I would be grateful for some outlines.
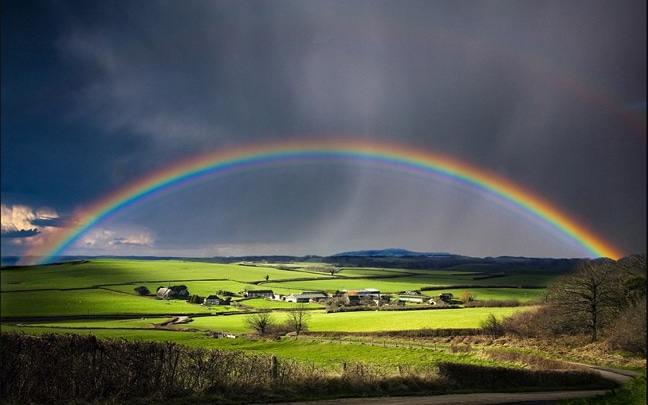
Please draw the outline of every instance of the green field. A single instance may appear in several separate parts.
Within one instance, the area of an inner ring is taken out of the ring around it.
[[[552,283],[553,276],[534,272],[481,273],[475,269],[422,270],[366,268],[335,268],[334,274],[324,271],[332,266],[314,263],[258,264],[221,264],[175,260],[149,261],[105,259],[53,265],[1,269],[0,331],[30,334],[91,334],[100,338],[117,340],[117,344],[155,341],[180,344],[164,346],[223,350],[272,357],[288,367],[317,368],[332,375],[369,370],[376,376],[432,376],[440,362],[479,366],[525,368],[524,364],[511,360],[492,360],[485,353],[491,350],[487,336],[452,336],[451,329],[463,330],[478,329],[492,315],[501,320],[520,311],[532,310],[533,301],[542,297],[545,289],[538,287]],[[339,307],[336,301],[300,305],[279,300],[244,297],[244,290],[271,290],[276,294],[291,294],[307,291],[361,290],[369,288],[376,289],[393,300],[390,304],[379,306]],[[230,304],[209,306],[190,303],[184,299],[158,299],[155,293],[158,287],[185,285],[191,297],[232,292]],[[269,312],[277,329],[260,339],[248,322],[250,313]],[[292,311],[304,309],[308,333],[297,336],[285,333],[292,330],[286,325]],[[407,290],[420,290],[423,298],[435,298],[437,305],[409,303],[399,306],[394,303]],[[468,294],[474,298],[472,303],[517,301],[527,306],[464,307],[457,299]],[[451,305],[442,304],[438,297],[441,292],[455,295]],[[134,288],[146,286],[151,293],[142,297]],[[438,334],[439,338],[421,338]],[[180,318],[183,322],[168,324]],[[66,341],[62,336],[54,341]]]
[[[311,263],[269,264],[220,264],[174,260],[147,261],[103,259],[53,265],[2,269],[0,312],[4,322],[3,330],[8,329],[7,320],[11,318],[22,324],[62,328],[107,329],[123,330],[152,328],[154,323],[161,323],[168,316],[194,315],[193,321],[185,326],[202,331],[224,331],[238,334],[250,332],[244,321],[247,311],[271,310],[276,323],[284,322],[295,304],[264,299],[245,299],[233,297],[231,306],[206,306],[188,303],[182,300],[159,300],[153,296],[159,286],[186,285],[192,295],[206,296],[222,290],[237,293],[244,290],[271,289],[277,294],[290,294],[305,291],[329,291],[374,288],[395,297],[402,291],[420,289],[425,286],[448,286],[440,289],[422,291],[424,297],[434,297],[441,292],[452,292],[457,298],[467,291],[478,300],[508,300],[529,301],[541,296],[544,289],[522,288],[522,285],[548,284],[552,277],[535,274],[515,274],[502,277],[478,279],[479,273],[469,271],[362,268],[339,268],[333,277],[321,269],[332,268]],[[490,313],[502,318],[529,307],[507,308],[474,308],[379,311],[375,310],[352,312],[326,313],[322,304],[306,304],[309,311],[308,328],[314,332],[370,332],[446,328],[477,328]],[[139,296],[135,291],[137,286],[146,286],[153,295],[146,297]],[[421,308],[416,304],[407,304],[406,309]],[[74,320],[60,319],[71,316],[83,318]],[[514,288],[496,287],[501,285],[518,286]],[[100,318],[120,316],[127,319]]]

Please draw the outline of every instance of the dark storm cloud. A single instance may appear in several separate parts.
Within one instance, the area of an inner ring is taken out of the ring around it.
[[[66,228],[70,228],[79,224],[75,219],[71,218],[63,218],[58,217],[54,218],[38,218],[28,221],[33,225],[41,227],[49,227]]]
[[[273,140],[331,137],[376,139],[446,153],[508,177],[558,205],[627,252],[645,250],[646,194],[645,109],[628,110],[627,106],[646,103],[645,1],[617,2],[481,2],[283,1],[255,2],[201,1],[33,2],[3,10],[3,131],[2,166],[3,192],[35,196],[29,204],[55,207],[68,213],[178,159],[209,150]],[[551,252],[541,241],[520,242],[519,234],[534,232],[533,226],[518,230],[515,221],[472,195],[396,177],[385,183],[382,175],[366,168],[313,166],[295,171],[266,171],[203,185],[153,203],[156,209],[132,210],[130,219],[156,232],[158,246],[205,246],[230,243],[288,244],[303,241],[302,253],[320,253],[391,246],[486,255]],[[30,220],[36,226],[58,226],[40,219]]]
[[[4,238],[22,238],[34,236],[39,234],[40,232],[38,229],[34,228],[35,229],[30,229],[26,230],[24,229],[13,231],[4,231],[1,233],[1,237]]]

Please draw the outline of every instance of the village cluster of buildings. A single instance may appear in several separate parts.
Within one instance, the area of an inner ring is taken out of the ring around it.
[[[247,290],[242,292],[246,298],[264,298],[273,300],[297,303],[309,303],[320,302],[332,298],[340,298],[344,299],[347,305],[358,305],[368,300],[373,302],[378,305],[385,305],[393,302],[391,294],[383,294],[377,289],[368,288],[357,290],[345,290],[339,291],[334,294],[328,294],[322,291],[310,292],[303,292],[288,295],[276,294],[271,290]],[[436,300],[427,296],[422,295],[420,291],[405,291],[404,294],[398,296],[395,302],[403,304],[407,302],[436,305]],[[450,302],[453,297],[453,293],[441,293],[438,297],[439,301]]]
[[[420,291],[406,291],[393,300],[391,294],[382,294],[379,290],[371,288],[356,290],[344,290],[331,294],[322,291],[302,292],[288,295],[280,294],[275,294],[271,289],[244,290],[239,293],[246,298],[263,298],[272,300],[296,303],[315,303],[324,301],[331,298],[339,298],[344,300],[346,305],[359,305],[363,303],[371,302],[377,305],[413,303],[427,304],[436,305],[435,298],[422,295]],[[175,286],[167,288],[160,287],[157,291],[157,295],[159,299],[182,298],[186,298],[189,294],[186,286]],[[230,305],[231,296],[222,297],[213,294],[206,297],[201,304],[206,305]],[[442,293],[437,296],[439,301],[450,302],[453,298],[453,294],[449,293]]]

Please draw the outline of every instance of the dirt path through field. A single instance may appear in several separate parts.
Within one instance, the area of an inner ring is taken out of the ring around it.
[[[304,402],[291,402],[268,404],[266,405],[367,405],[371,404],[390,405],[484,405],[488,404],[547,405],[554,404],[560,401],[570,399],[584,398],[603,394],[607,391],[601,390],[594,391],[566,391],[523,393],[488,393],[466,394],[452,394],[432,396],[412,397],[388,397],[366,398],[349,398]]]

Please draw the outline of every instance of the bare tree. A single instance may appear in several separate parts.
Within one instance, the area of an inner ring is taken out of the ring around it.
[[[618,268],[612,260],[598,260],[581,262],[576,268],[574,273],[560,277],[550,287],[547,294],[548,302],[554,312],[556,322],[567,332],[573,332],[586,331],[590,334],[592,343],[597,340],[600,330],[610,322],[623,304],[624,299],[621,287],[621,279]]]
[[[293,310],[288,313],[288,318],[286,322],[289,328],[295,331],[298,336],[300,332],[308,330],[308,324],[307,322],[310,317],[306,305],[300,302]]]
[[[244,321],[244,324],[258,333],[258,334],[263,335],[267,332],[269,328],[275,324],[273,316],[271,312],[267,311],[257,312],[247,315]]]

